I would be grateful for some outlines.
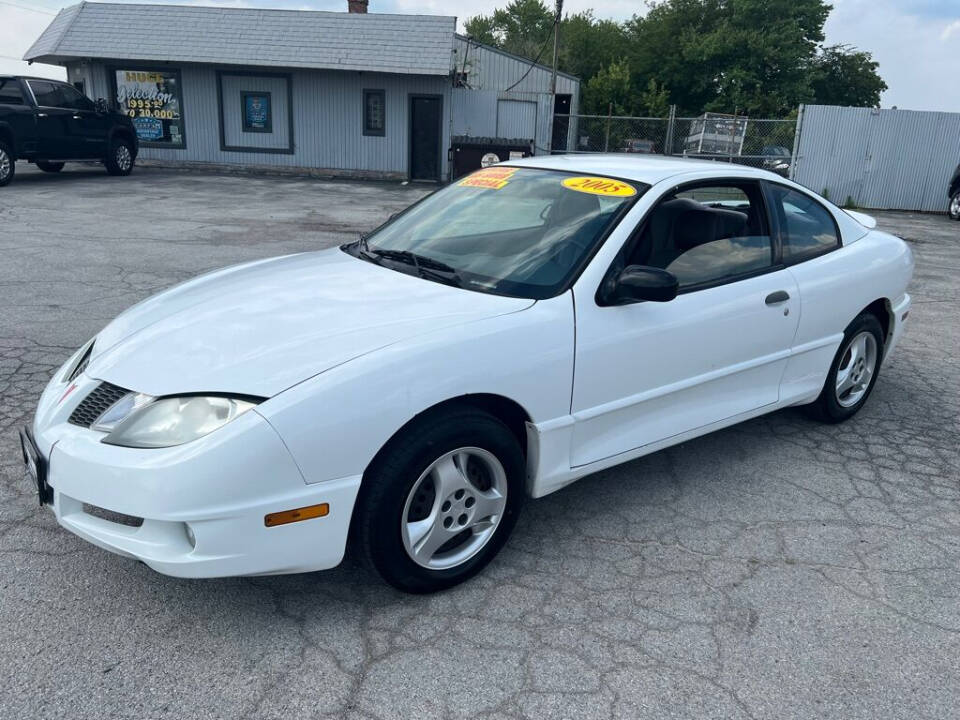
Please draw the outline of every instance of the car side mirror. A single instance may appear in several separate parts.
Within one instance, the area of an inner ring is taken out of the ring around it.
[[[679,283],[675,275],[663,269],[639,265],[631,265],[626,267],[611,281],[604,294],[604,304],[611,305],[621,305],[644,301],[661,302],[667,302],[673,300],[678,292]]]
[[[98,98],[95,102],[95,106],[96,112],[101,113],[107,113],[109,108],[106,99],[102,98]]]

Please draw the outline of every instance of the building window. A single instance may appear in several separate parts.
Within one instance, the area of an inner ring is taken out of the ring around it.
[[[140,141],[146,145],[183,148],[185,144],[183,124],[181,84],[179,70],[143,70],[117,69],[114,73],[115,98],[117,107],[131,118]]]
[[[271,93],[262,91],[255,92],[242,92],[242,103],[243,113],[242,126],[244,132],[272,133],[272,116]]]
[[[363,93],[364,108],[363,109],[363,134],[370,136],[385,136],[385,90],[375,90],[365,89]]]

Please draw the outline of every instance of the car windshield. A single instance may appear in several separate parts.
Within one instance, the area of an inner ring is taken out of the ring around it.
[[[494,166],[476,172],[434,193],[357,243],[343,247],[349,253],[390,268],[477,291],[536,299],[551,297],[562,292],[611,227],[648,186],[607,177],[588,176],[541,169]]]

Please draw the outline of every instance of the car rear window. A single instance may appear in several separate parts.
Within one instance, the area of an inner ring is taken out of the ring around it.
[[[18,81],[14,79],[0,79],[0,104],[11,104],[20,105],[24,104],[22,92]]]

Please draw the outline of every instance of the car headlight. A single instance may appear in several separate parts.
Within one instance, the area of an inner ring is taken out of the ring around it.
[[[190,396],[155,399],[138,393],[130,393],[112,406],[99,417],[92,427],[110,432],[101,442],[133,448],[160,448],[180,445],[202,437],[222,427],[257,405],[257,399],[220,396]]]

